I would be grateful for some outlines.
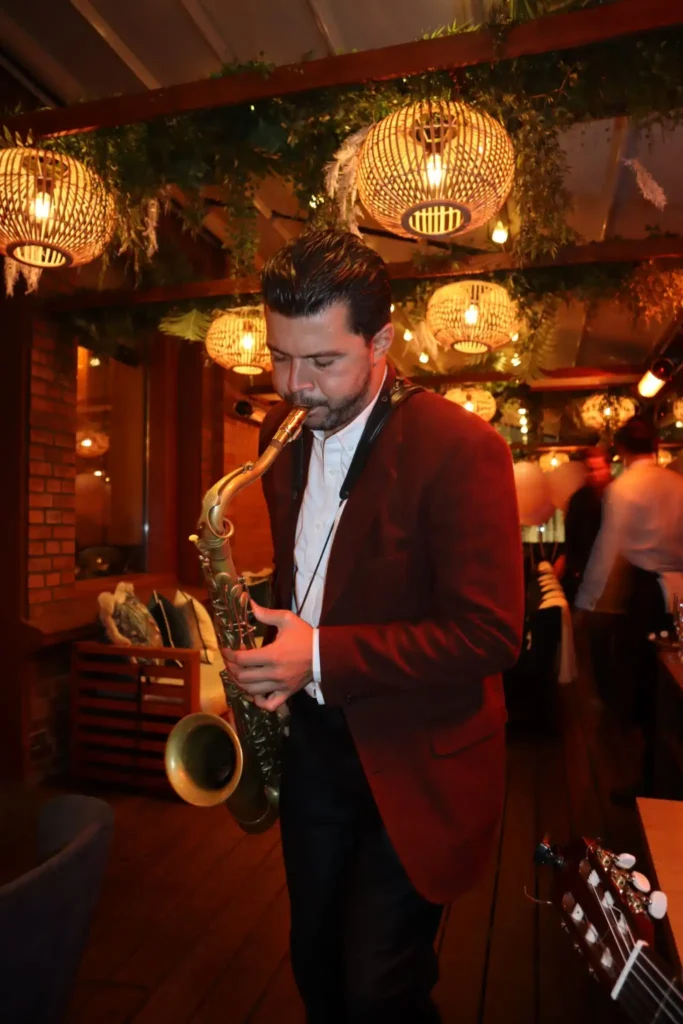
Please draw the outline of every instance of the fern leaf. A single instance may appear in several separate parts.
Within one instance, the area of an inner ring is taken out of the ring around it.
[[[179,337],[192,342],[203,342],[213,318],[213,313],[194,309],[188,312],[169,314],[162,319],[159,325],[159,330],[166,334]]]

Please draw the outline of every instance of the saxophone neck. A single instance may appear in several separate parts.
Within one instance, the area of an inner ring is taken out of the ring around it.
[[[294,407],[287,415],[262,453],[254,463],[247,463],[228,474],[220,480],[206,493],[197,529],[200,536],[206,537],[208,532],[213,538],[224,540],[230,536],[232,531],[230,524],[226,522],[228,508],[234,498],[239,492],[264,475],[288,443],[296,439],[310,410],[306,408]]]

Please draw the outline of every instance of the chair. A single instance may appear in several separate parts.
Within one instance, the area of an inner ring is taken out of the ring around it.
[[[103,800],[72,794],[57,797],[46,804],[40,811],[37,840],[38,866],[0,888],[0,931],[2,950],[0,961],[0,1020],[5,1024],[59,1024],[64,1018],[88,934],[90,923],[99,895],[113,828],[113,811]]]

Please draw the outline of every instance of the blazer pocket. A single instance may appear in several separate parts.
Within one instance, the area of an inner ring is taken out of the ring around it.
[[[494,722],[488,717],[483,721],[474,720],[460,724],[453,724],[433,725],[429,727],[429,739],[432,756],[436,758],[446,758],[455,756],[491,738],[504,729],[503,723]]]

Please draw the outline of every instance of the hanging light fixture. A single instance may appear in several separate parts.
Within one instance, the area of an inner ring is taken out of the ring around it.
[[[362,204],[375,220],[385,228],[404,237],[431,238],[448,238],[480,227],[497,214],[507,199],[513,182],[515,157],[510,137],[500,122],[462,102],[442,101],[425,101],[402,108],[372,126],[363,141],[358,158],[357,189]]]
[[[672,362],[664,358],[654,361],[638,383],[638,391],[641,396],[645,398],[651,398],[655,396],[668,381],[672,379],[674,368]]]
[[[636,404],[630,397],[624,396],[613,398],[603,393],[598,393],[592,395],[581,404],[581,417],[584,424],[587,428],[600,431],[607,428],[616,429],[625,423],[636,414],[637,410]]]
[[[539,459],[540,468],[545,472],[550,472],[561,465],[569,462],[569,456],[566,452],[558,451],[550,451],[542,454]]]
[[[91,429],[87,428],[77,431],[76,440],[76,451],[78,456],[88,458],[98,458],[106,454],[109,448],[109,438],[105,433]]]
[[[466,411],[474,413],[488,422],[495,416],[497,409],[496,399],[490,392],[480,388],[470,388],[466,389],[452,388],[445,393],[445,398],[463,407]]]
[[[97,175],[81,163],[63,154],[31,148],[16,147],[0,150],[0,251],[20,263],[40,270],[85,264],[100,256],[113,235],[115,224],[115,207],[113,198]]]
[[[484,281],[459,281],[439,288],[432,294],[427,307],[426,322],[437,342],[446,348],[451,348],[470,355],[481,354],[506,345],[517,328],[518,312],[508,293],[502,286]]]
[[[210,325],[205,341],[206,350],[211,359],[226,369],[230,369],[239,374],[256,375],[273,368],[266,342],[266,325],[262,307],[241,307],[226,312],[217,317]]]

